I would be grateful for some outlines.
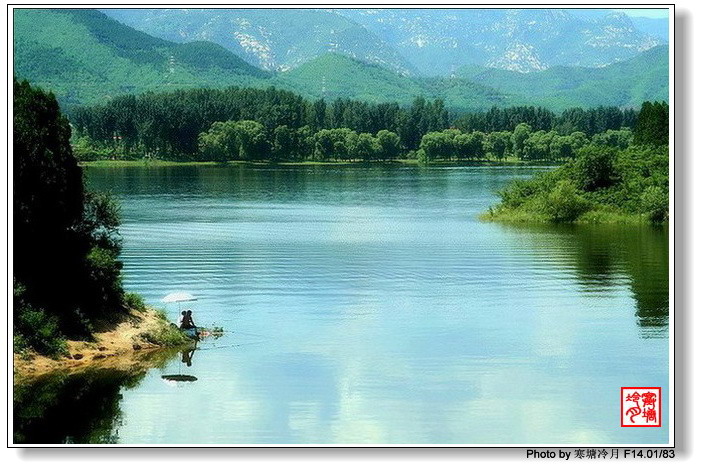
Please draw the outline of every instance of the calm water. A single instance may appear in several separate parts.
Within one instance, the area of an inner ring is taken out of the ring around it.
[[[518,227],[480,222],[476,216],[496,201],[494,191],[513,178],[531,176],[538,168],[432,168],[295,167],[291,168],[210,167],[136,168],[89,168],[86,175],[92,188],[112,191],[123,201],[125,286],[156,306],[164,295],[182,289],[200,297],[192,306],[197,324],[225,327],[225,337],[200,343],[188,367],[178,353],[144,374],[101,372],[43,380],[16,395],[16,439],[31,442],[214,443],[667,443],[666,396],[668,392],[668,232],[646,227]],[[663,386],[663,428],[620,428],[619,391],[620,386]],[[166,383],[163,374],[186,374],[199,378],[195,383]],[[167,308],[174,320],[179,308]]]

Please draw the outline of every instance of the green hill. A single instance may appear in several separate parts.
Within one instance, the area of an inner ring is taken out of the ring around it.
[[[600,68],[567,67],[559,66],[542,71],[523,74],[499,69],[487,68],[471,65],[462,68],[456,73],[461,77],[485,84],[507,94],[518,95],[532,102],[556,109],[575,106],[590,107],[600,105],[607,105],[623,107],[638,106],[644,101],[669,101],[668,74],[668,46],[662,45],[650,49],[631,59]]]
[[[252,85],[267,77],[267,73],[252,66],[219,45],[207,42],[195,42],[180,44],[156,38],[123,25],[95,10],[71,9],[14,9],[14,74],[53,91],[64,105],[101,101],[118,94],[187,87],[239,85]]]
[[[329,53],[321,56],[294,69],[277,75],[272,80],[277,87],[288,89],[311,98],[350,98],[364,100],[376,103],[385,102],[397,102],[408,105],[417,95],[427,98],[443,98],[447,106],[453,109],[479,109],[494,106],[503,106],[522,102],[517,98],[510,98],[484,85],[475,83],[465,79],[433,78],[415,78],[404,76],[382,67],[365,63],[343,55]]]

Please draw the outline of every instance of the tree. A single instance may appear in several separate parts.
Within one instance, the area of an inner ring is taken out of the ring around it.
[[[355,144],[352,148],[353,158],[369,161],[375,158],[379,152],[380,148],[379,144],[373,135],[369,133],[359,133],[357,137]]]
[[[294,155],[296,151],[296,147],[295,132],[286,125],[276,127],[273,133],[273,140],[271,153],[274,160],[278,160],[295,158]]]
[[[200,159],[204,161],[211,161],[224,162],[236,159],[239,155],[239,144],[236,131],[235,122],[231,121],[225,122],[215,122],[208,131],[200,134],[198,138]]]
[[[400,153],[400,137],[395,133],[384,129],[377,132],[377,141],[379,145],[378,157],[382,160],[390,160],[398,158]]]
[[[528,138],[531,134],[532,130],[531,126],[525,123],[519,123],[515,128],[512,135],[512,143],[514,154],[517,158],[523,158],[524,143]]]
[[[238,121],[234,125],[234,130],[238,147],[239,154],[239,158],[243,160],[266,159],[269,152],[269,145],[266,139],[265,130],[262,124],[251,120]]]
[[[669,107],[667,103],[663,102],[644,102],[633,131],[633,140],[636,145],[668,145],[669,141]]]
[[[619,179],[615,165],[617,154],[617,150],[610,147],[586,146],[578,151],[574,165],[574,177],[577,181],[578,187],[585,191],[592,191],[611,186]]]
[[[484,149],[487,154],[499,160],[504,160],[511,150],[511,133],[507,131],[497,131],[488,134],[484,143]]]
[[[53,95],[31,86],[28,82],[14,80],[13,218],[14,246],[13,274],[18,291],[14,319],[25,341],[38,341],[28,331],[55,332],[54,326],[67,335],[86,335],[89,330],[89,321],[97,317],[113,315],[124,310],[124,295],[121,285],[121,263],[117,260],[120,244],[116,229],[119,224],[119,212],[116,203],[109,196],[87,193],[83,185],[81,171],[70,147],[71,130],[67,120],[61,113]],[[34,348],[45,351],[52,350],[45,341]],[[33,328],[31,322],[45,326]]]
[[[614,130],[610,129],[603,133],[595,134],[592,138],[592,143],[596,145],[602,145],[622,149],[626,149],[632,143],[633,135],[632,131],[628,128],[624,128],[619,130]]]

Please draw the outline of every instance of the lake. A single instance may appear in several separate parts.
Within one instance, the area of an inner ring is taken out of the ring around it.
[[[23,388],[15,398],[15,439],[26,442],[103,442],[177,444],[223,443],[519,444],[582,443],[621,444],[668,443],[668,232],[667,228],[607,226],[520,226],[481,222],[477,216],[497,201],[496,191],[512,179],[531,176],[543,167],[464,167],[446,168],[334,166],[263,167],[245,166],[180,166],[172,167],[90,167],[85,170],[90,188],[111,191],[122,201],[124,286],[157,307],[168,292],[189,291],[200,299],[191,303],[197,325],[224,327],[224,337],[202,341],[193,353],[172,353],[144,373],[95,372],[50,377]],[[620,428],[620,388],[624,386],[661,386],[663,394],[662,428]],[[196,376],[196,382],[165,382],[166,373]],[[174,321],[178,315],[177,303],[165,307]]]

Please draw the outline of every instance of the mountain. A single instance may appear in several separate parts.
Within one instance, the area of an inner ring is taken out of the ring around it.
[[[64,105],[101,101],[117,94],[200,86],[252,85],[268,77],[268,73],[254,67],[215,43],[199,41],[181,44],[153,37],[124,25],[95,10],[81,9],[15,9],[14,14],[14,74],[19,78],[26,78],[33,83],[52,90]]]
[[[646,100],[667,100],[668,59],[666,46],[654,47],[630,59],[599,68],[588,68],[557,65],[526,74],[493,67],[493,63],[464,65],[453,72],[451,77],[427,77],[408,75],[380,64],[371,64],[343,53],[322,53],[284,72],[269,72],[258,69],[220,45],[205,41],[178,43],[146,34],[116,21],[95,10],[51,10],[21,9],[14,12],[14,74],[53,91],[63,106],[98,103],[119,94],[174,90],[179,88],[240,86],[261,87],[273,86],[295,92],[309,98],[349,98],[377,102],[396,102],[406,105],[418,96],[443,99],[447,108],[454,110],[471,110],[514,105],[542,105],[557,110],[576,105],[586,107],[601,105],[636,106]]]
[[[340,9],[335,12],[363,25],[403,55],[422,73],[429,75],[447,75],[460,66],[471,64],[522,72],[540,71],[557,65],[570,66],[598,67],[631,58],[639,53],[664,42],[654,36],[639,31],[627,15],[617,12],[576,16],[564,9]]]
[[[553,108],[562,108],[576,106],[585,106],[607,105],[623,107],[636,106],[647,100],[669,100],[668,73],[669,50],[667,45],[659,45],[628,60],[612,64],[606,67],[592,68],[556,66],[539,72],[521,73],[472,65],[465,66],[457,71],[456,75],[494,88],[499,92],[509,95],[519,95],[529,101]]]
[[[178,42],[187,42],[195,40],[205,40],[215,42],[247,60],[251,64],[269,71],[286,71],[327,53],[331,52],[345,55],[367,63],[378,64],[402,74],[408,74],[414,71],[410,63],[389,45],[363,27],[349,19],[332,12],[312,9],[107,9],[104,13],[125,24],[155,36]]]
[[[397,102],[408,105],[417,95],[430,99],[439,98],[444,99],[448,107],[455,110],[481,109],[493,106],[504,106],[523,102],[519,97],[508,97],[484,84],[477,84],[466,79],[430,78],[417,78],[405,76],[377,65],[371,65],[340,54],[326,54],[289,71],[277,75],[272,81],[275,86],[297,92],[306,97],[331,99],[340,98],[348,98],[359,99],[377,103],[382,102]]]

